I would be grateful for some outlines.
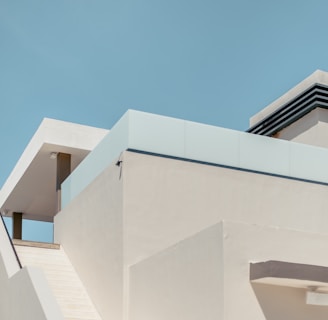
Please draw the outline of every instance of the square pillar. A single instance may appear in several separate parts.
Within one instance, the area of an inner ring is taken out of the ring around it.
[[[57,211],[59,212],[61,209],[61,185],[66,178],[70,175],[71,171],[71,154],[63,153],[58,153],[57,156],[57,162],[56,181],[57,201]]]
[[[61,185],[66,178],[68,177],[71,172],[71,156],[70,154],[62,153],[58,153],[57,156],[57,165],[56,184],[56,191],[61,190]]]
[[[22,239],[22,215],[24,215],[20,212],[13,212],[12,219],[13,217],[13,222],[12,227],[13,225],[12,231],[12,235],[13,239]]]

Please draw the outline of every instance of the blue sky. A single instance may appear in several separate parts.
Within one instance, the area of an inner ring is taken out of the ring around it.
[[[0,0],[0,107],[2,111],[0,143],[2,153],[0,171],[0,186],[5,181],[31,137],[44,117],[48,117],[100,127],[110,128],[128,108],[136,109],[241,130],[248,128],[248,118],[257,112],[304,78],[317,69],[328,70],[328,44],[326,32],[328,1],[278,0],[274,1],[258,0],[201,0],[64,0]]]

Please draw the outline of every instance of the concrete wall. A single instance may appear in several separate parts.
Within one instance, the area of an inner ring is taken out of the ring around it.
[[[16,258],[9,239],[4,223],[0,220],[0,254],[2,257],[6,274],[8,278],[17,273],[20,269],[18,262]]]
[[[0,259],[0,284],[1,282],[0,291],[0,318],[3,319],[13,319],[12,317],[13,307],[14,301],[11,301],[10,288],[9,279],[7,274],[4,260],[1,254]]]
[[[222,224],[217,224],[156,254],[149,258],[130,267],[129,320],[144,320],[148,319],[165,320],[223,320],[223,271]]]
[[[46,279],[41,270],[33,267],[25,267],[17,273],[9,280],[10,292],[10,298],[7,302],[11,307],[12,312],[11,317],[4,316],[2,319],[19,320],[25,319],[42,320],[65,320],[61,312],[53,294],[50,289]]]
[[[270,260],[274,260],[323,266],[328,266],[328,257],[325,253],[328,249],[328,236],[306,232],[300,232],[293,230],[256,225],[251,225],[240,223],[223,222],[224,282],[224,320],[231,320],[243,318],[258,320],[306,320],[310,319],[323,320],[328,318],[328,310],[327,307],[306,305],[306,289],[262,284],[249,284],[249,263]]]
[[[300,119],[284,129],[275,135],[276,138],[297,142],[307,144],[328,148],[328,109],[317,108],[312,111]]]
[[[54,235],[55,241],[61,244],[70,260],[80,277],[87,290],[89,295],[102,319],[122,319],[123,297],[123,223],[122,176],[121,168],[113,164],[106,169],[63,210],[55,216],[54,229]]]
[[[73,199],[123,152],[128,149],[205,162],[223,165],[273,174],[328,183],[328,173],[325,169],[328,161],[328,150],[311,146],[300,144],[218,127],[131,110],[129,110],[115,125],[107,135],[62,184],[62,209]]]
[[[306,305],[306,287],[308,283],[304,280],[304,287],[290,287],[291,283],[286,278],[283,286],[264,284],[252,284],[249,280],[249,268],[250,262],[254,262],[272,260],[328,266],[328,256],[320,253],[328,251],[328,236],[279,228],[225,221],[206,229],[130,267],[130,315],[129,320],[142,320],[149,319],[164,320],[168,319],[179,320],[207,320],[220,319],[229,320],[244,319],[267,320],[306,320],[310,319],[323,320],[328,318],[328,311],[327,307]]]
[[[328,191],[327,186],[323,185],[242,171],[147,155],[129,152],[125,152],[124,157],[124,165],[123,169],[124,183],[125,240],[126,264],[134,264],[222,220],[229,220],[275,226],[311,232],[327,233],[328,218],[326,211],[328,204]]]
[[[64,319],[57,303],[53,295],[41,270],[34,268],[24,268],[15,273],[10,279],[7,274],[3,257],[0,254],[0,319],[13,320],[31,319],[36,320],[57,320]]]
[[[55,218],[55,241],[61,243],[84,284],[103,319],[127,319],[131,320],[158,319],[167,315],[166,319],[225,319],[238,319],[251,306],[248,315],[253,319],[304,319],[293,308],[298,308],[309,317],[313,307],[301,305],[304,294],[303,290],[286,288],[269,288],[265,285],[249,285],[249,262],[255,259],[291,259],[301,263],[317,263],[321,265],[328,265],[322,254],[325,250],[328,218],[326,211],[328,203],[327,186],[318,184],[267,175],[126,151],[120,157],[120,166],[115,166],[115,161],[106,169],[60,213]],[[230,220],[244,223],[241,228],[230,229],[226,226],[220,237],[215,226],[223,220]],[[254,229],[254,236],[249,230],[248,224],[271,226],[272,236],[265,236],[266,229]],[[292,246],[286,249],[288,235],[297,232],[289,230],[299,230]],[[201,317],[197,304],[200,300],[208,313],[208,318]],[[278,313],[285,300],[278,297],[284,297],[290,304],[283,313]],[[224,274],[224,303],[222,297],[221,270]],[[306,232],[321,233],[321,236],[308,237]],[[304,246],[312,254],[301,255]],[[273,231],[284,229],[283,237]],[[270,305],[270,299],[276,299],[279,303]],[[218,304],[211,308],[213,296]],[[316,242],[321,249],[319,255],[315,248]],[[202,288],[202,295],[195,289],[198,285]]]

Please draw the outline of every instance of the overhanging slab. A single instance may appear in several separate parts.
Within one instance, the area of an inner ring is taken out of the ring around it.
[[[328,292],[328,267],[323,266],[295,263],[271,260],[270,261],[254,263],[250,263],[250,281],[254,283],[258,283],[291,287],[311,289],[320,289],[321,292]]]
[[[20,158],[18,162],[2,188],[0,194],[0,209],[2,214],[9,216],[14,212],[23,212],[23,218],[28,219],[46,221],[52,221],[53,217],[57,212],[56,177],[56,162],[52,159],[51,154],[66,153],[71,155],[71,167],[73,171],[89,153],[103,138],[110,130],[103,129],[46,118],[44,119]]]

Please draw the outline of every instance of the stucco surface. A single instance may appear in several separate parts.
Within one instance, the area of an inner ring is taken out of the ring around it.
[[[223,320],[223,249],[222,224],[217,224],[158,253],[149,258],[134,265],[130,266],[129,311],[129,320],[142,320],[146,319],[167,320]]]
[[[304,282],[304,287],[295,288],[286,280],[284,285],[271,285],[251,283],[249,279],[249,266],[251,262],[258,261],[276,260],[297,263],[313,264],[324,266],[328,266],[328,257],[317,252],[326,252],[328,248],[328,236],[282,228],[227,221],[222,222],[205,229],[150,257],[130,267],[130,307],[129,312],[131,320],[151,319],[208,320],[216,319],[233,320],[243,318],[261,320],[273,320],[280,319],[285,320],[326,319],[328,315],[328,308],[306,304],[307,281]]]
[[[99,144],[64,182],[62,186],[62,207],[64,207],[85,188],[106,168],[126,150],[133,150],[172,157],[239,168],[245,170],[253,170],[274,175],[282,175],[288,177],[328,183],[328,172],[324,169],[328,160],[328,153],[327,149],[246,133],[208,125],[131,110],[128,110]],[[303,162],[303,158],[314,163],[310,166]]]
[[[285,128],[283,130],[276,134],[277,138],[296,142],[301,143],[312,145],[325,148],[328,148],[328,109],[317,108],[307,114],[296,122]]]
[[[122,173],[120,168],[113,164],[106,169],[82,192],[63,210],[55,218],[55,226],[54,231],[55,241],[61,244],[87,290],[89,295],[101,317],[105,319],[122,319],[123,305],[123,226]]]
[[[290,287],[260,284],[250,284],[249,279],[249,263],[270,260],[277,260],[289,262],[328,266],[328,256],[320,253],[328,251],[328,236],[309,232],[303,232],[282,228],[231,222],[227,221],[223,223],[224,279],[224,320],[233,320],[243,318],[259,320],[306,320],[311,319],[322,320],[328,318],[328,309],[321,306],[306,305],[306,288],[294,288]]]
[[[0,254],[0,319],[13,320],[31,319],[36,320],[64,320],[57,303],[53,295],[41,270],[30,267],[21,269],[9,278],[7,274],[2,256]]]
[[[326,213],[326,208],[328,204],[327,186],[318,184],[231,169],[135,153],[125,152],[123,165],[124,185],[125,243],[125,263],[133,264],[144,259],[157,252],[162,250],[187,237],[223,220],[228,220],[280,227],[310,232],[327,233],[326,227],[328,220]]]
[[[281,287],[268,288],[264,285],[250,285],[249,280],[249,262],[255,260],[289,259],[299,263],[315,263],[326,265],[328,261],[314,250],[325,252],[327,214],[327,186],[269,175],[126,151],[120,155],[120,164],[115,161],[106,169],[55,218],[55,240],[61,243],[87,289],[98,310],[105,319],[114,316],[118,319],[137,320],[153,316],[157,308],[170,318],[202,319],[195,303],[201,299],[203,305],[212,304],[205,297],[216,297],[218,303],[217,308],[208,311],[208,320],[214,315],[225,320],[240,318],[242,311],[236,314],[235,301],[243,312],[251,306],[249,313],[251,318],[273,320],[284,301],[278,297],[293,294],[283,317],[297,320],[293,307],[299,308],[309,315],[309,306],[300,306],[305,290]],[[278,295],[277,304],[267,311],[269,299],[274,299]],[[226,220],[238,222],[234,224],[223,223],[223,233],[217,232],[221,222]],[[191,285],[202,287],[203,297],[197,290],[191,291]],[[196,309],[184,309],[182,305],[194,304]],[[238,290],[248,296],[235,298]],[[153,308],[146,308],[149,298]],[[223,272],[223,286],[219,283]],[[225,298],[222,303],[222,291]]]

